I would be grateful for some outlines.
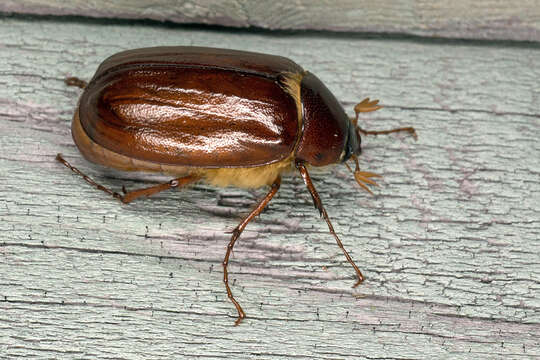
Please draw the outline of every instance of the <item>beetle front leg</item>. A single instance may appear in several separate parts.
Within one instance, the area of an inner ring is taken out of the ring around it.
[[[103,185],[99,184],[82,172],[77,168],[73,166],[62,157],[61,154],[57,154],[56,159],[58,161],[74,172],[82,177],[85,181],[99,190],[103,191],[124,203],[127,204],[136,199],[143,196],[147,197],[165,190],[173,188],[179,188],[196,181],[199,180],[199,177],[192,175],[174,179],[168,182],[137,190],[126,192],[125,188],[122,186],[123,195],[113,191]]]
[[[233,231],[233,234],[229,243],[227,249],[223,262],[224,273],[223,274],[223,281],[225,285],[228,297],[234,305],[238,313],[238,317],[235,322],[235,326],[239,325],[241,321],[245,318],[245,313],[240,305],[236,300],[233,295],[229,285],[228,274],[228,266],[229,258],[235,243],[247,225],[253,218],[261,213],[280,188],[281,180],[281,176],[278,175],[271,186],[271,189],[266,196],[262,199],[254,210],[249,213]]]
[[[368,131],[361,128],[357,126],[360,113],[368,112],[372,112],[381,109],[383,106],[378,105],[379,100],[370,101],[370,99],[366,98],[361,102],[355,105],[354,109],[356,116],[355,118],[351,120],[358,132],[362,133],[364,135],[384,135],[392,133],[401,132],[407,132],[411,134],[416,141],[418,139],[416,131],[413,127],[409,127],[397,128],[388,130],[376,131]]]
[[[319,211],[322,217],[323,217],[327,224],[330,232],[334,237],[338,245],[344,254],[348,262],[351,264],[355,271],[357,276],[357,281],[353,287],[356,287],[365,280],[363,275],[344,247],[342,243],[336,233],[331,223],[327,213],[323,205],[319,195],[314,186],[312,182],[306,167],[303,163],[297,161],[296,166],[300,173],[312,197],[315,206]]]
[[[397,128],[388,130],[374,131],[368,131],[361,128],[357,126],[356,129],[361,133],[364,135],[384,135],[392,133],[401,132],[407,132],[411,134],[416,141],[418,138],[416,131],[413,127],[409,127]]]

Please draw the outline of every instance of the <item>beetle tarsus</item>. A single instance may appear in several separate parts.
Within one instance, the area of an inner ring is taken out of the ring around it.
[[[352,287],[355,288],[361,284],[365,279],[361,273],[360,272],[360,276],[358,276],[357,281]]]
[[[79,175],[88,183],[98,189],[106,193],[123,202],[124,200],[122,195],[109,189],[104,186],[99,184],[75,167],[65,160],[59,152],[56,157],[56,160],[71,170],[75,173]]]
[[[240,305],[236,300],[233,295],[229,285],[228,274],[228,268],[229,258],[234,247],[234,244],[250,221],[261,213],[279,189],[281,182],[281,176],[278,176],[273,183],[270,190],[267,194],[258,204],[255,209],[250,212],[233,231],[233,234],[229,243],[227,249],[222,265],[223,265],[223,280],[227,293],[228,297],[235,307],[238,313],[238,317],[235,322],[235,327],[246,317],[245,313]]]
[[[78,87],[82,89],[84,89],[88,84],[87,82],[79,78],[75,77],[69,77],[65,79],[64,78],[64,83],[69,86],[73,86]]]

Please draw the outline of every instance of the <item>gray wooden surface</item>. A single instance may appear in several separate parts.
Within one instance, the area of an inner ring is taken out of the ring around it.
[[[300,34],[283,36],[151,26],[0,19],[0,357],[118,359],[186,358],[277,359],[513,359],[540,358],[540,312],[540,143],[540,51],[537,46],[508,46],[454,42],[371,39],[349,36]],[[124,206],[96,191],[54,161],[57,151],[107,186],[138,188],[162,179],[143,174],[120,173],[89,164],[79,155],[70,138],[69,124],[80,90],[64,86],[63,77],[74,75],[89,79],[103,58],[121,50],[159,44],[218,46],[280,54],[291,57],[325,81],[351,114],[353,104],[366,96],[380,98],[386,107],[361,122],[371,130],[411,124],[418,128],[419,142],[402,135],[365,139],[361,168],[385,175],[374,198],[359,190],[343,165],[314,174],[314,181],[341,238],[368,278],[365,284],[353,291],[353,273],[311,203],[310,197],[297,175],[285,179],[278,195],[267,210],[249,226],[237,245],[230,268],[234,291],[249,316],[239,328],[232,325],[236,314],[223,289],[221,264],[230,231],[264,191],[217,189],[202,185],[180,192],[170,192]]]
[[[199,1],[185,0],[92,0],[3,0],[0,4],[0,12],[45,15],[73,15],[103,18],[146,19],[184,23],[198,23],[239,27],[258,27],[266,29],[308,29],[355,32],[400,33],[434,37],[477,39],[492,39],[534,41],[540,41],[540,0],[459,0],[451,1],[399,0],[381,0],[377,1],[365,0],[210,0]]]

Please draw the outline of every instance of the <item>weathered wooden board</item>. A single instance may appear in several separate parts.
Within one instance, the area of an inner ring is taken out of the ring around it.
[[[400,1],[388,0],[373,1],[367,0],[297,0],[292,2],[284,0],[266,0],[262,1],[230,0],[181,1],[173,0],[96,0],[92,1],[80,0],[3,0],[0,4],[0,12],[45,15],[72,15],[103,18],[146,19],[184,23],[197,23],[241,27],[257,27],[267,29],[293,29],[356,32],[401,33],[433,37],[535,41],[540,41],[540,0],[477,0],[473,2],[468,0],[446,1],[404,0]]]
[[[281,36],[159,27],[0,19],[0,327],[0,357],[126,359],[177,358],[353,359],[540,358],[540,145],[540,87],[540,50],[533,46],[477,45],[459,42],[392,40],[302,34]],[[363,125],[371,129],[411,124],[418,128],[419,142],[405,136],[365,138],[362,168],[385,175],[375,198],[360,191],[343,165],[314,174],[314,181],[343,241],[367,276],[366,283],[353,291],[353,273],[311,203],[310,196],[297,176],[286,178],[276,199],[239,240],[230,268],[234,291],[249,316],[240,327],[232,327],[235,311],[223,290],[221,262],[231,230],[265,190],[246,191],[198,185],[185,191],[166,193],[125,206],[96,191],[53,160],[58,152],[107,186],[137,188],[158,180],[153,176],[109,171],[83,161],[72,142],[68,127],[80,90],[64,86],[63,77],[74,74],[89,79],[101,60],[119,50],[160,44],[219,46],[280,54],[293,58],[324,80],[348,109],[365,96],[380,97],[387,108],[364,118]]]

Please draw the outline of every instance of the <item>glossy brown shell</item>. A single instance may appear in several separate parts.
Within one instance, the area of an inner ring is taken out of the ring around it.
[[[330,91],[314,74],[306,72],[301,81],[301,102],[303,109],[303,133],[298,146],[296,157],[299,161],[304,161],[314,166],[323,166],[335,163],[341,160],[345,152],[349,138],[352,124],[340,103]],[[354,130],[351,135],[356,137]]]
[[[135,159],[170,165],[212,168],[261,166],[283,160],[292,154],[301,132],[297,102],[282,83],[283,75],[302,73],[302,68],[290,60],[282,57],[230,50],[193,47],[160,47],[126,51],[113,56],[103,62],[81,97],[79,105],[79,118],[83,130],[92,141],[106,149]]]

